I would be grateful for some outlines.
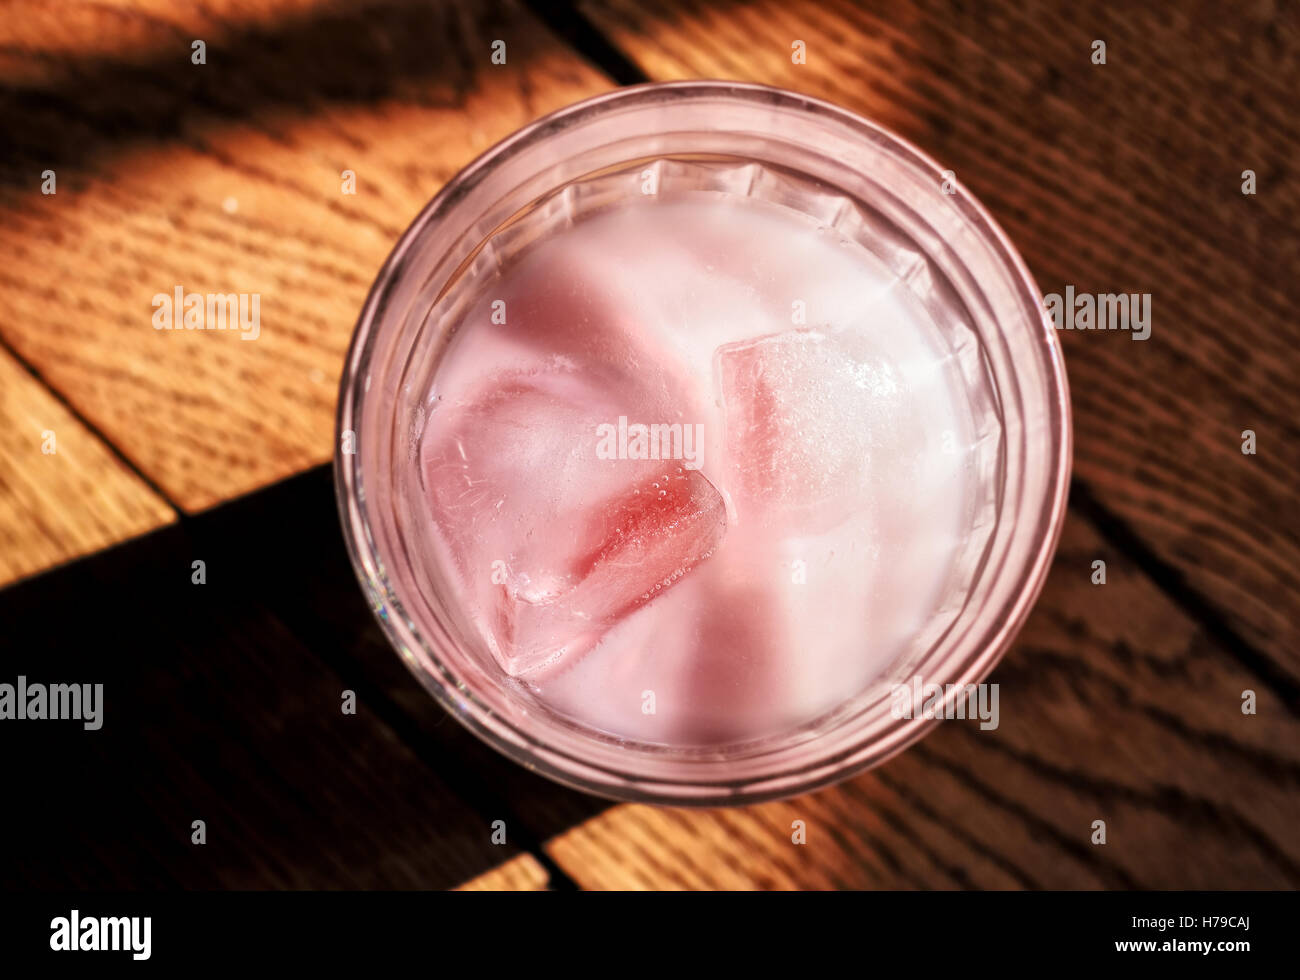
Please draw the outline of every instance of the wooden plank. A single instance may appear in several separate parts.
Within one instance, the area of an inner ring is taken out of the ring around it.
[[[548,841],[547,852],[583,888],[649,889],[928,888],[1295,888],[1300,877],[1300,721],[1122,556],[1112,553],[1084,520],[1069,520],[1046,590],[1017,643],[991,678],[999,687],[1000,725],[990,732],[962,720],[943,724],[923,742],[875,770],[811,796],[734,810],[694,811],[622,805]],[[1108,584],[1091,585],[1091,563],[1107,560]],[[1242,714],[1242,691],[1257,690],[1258,714]],[[1106,821],[1107,844],[1091,844],[1093,820]],[[806,824],[806,844],[791,841],[796,819]]]
[[[545,869],[531,853],[524,853],[473,879],[460,886],[457,890],[464,891],[542,891],[547,889],[549,877]]]
[[[986,204],[1019,247],[1044,291],[1152,293],[1152,336],[1138,343],[1122,333],[1062,332],[1075,410],[1076,474],[1241,634],[1279,664],[1292,695],[1300,679],[1300,537],[1294,493],[1300,482],[1300,427],[1295,380],[1300,374],[1300,279],[1294,273],[1300,253],[1300,184],[1286,179],[1300,146],[1300,126],[1290,108],[1300,85],[1300,17],[1295,10],[1264,7],[1225,19],[1152,4],[1083,12],[1063,0],[965,5],[929,0],[873,13],[846,0],[759,0],[712,5],[680,0],[581,0],[579,8],[653,80],[712,77],[770,83],[826,98],[875,119],[916,143],[947,167]],[[1241,454],[1244,429],[1258,433],[1259,455]],[[1106,65],[1090,63],[1094,38],[1108,43]],[[1258,174],[1258,195],[1240,192],[1245,168]],[[807,44],[807,64],[792,64],[793,41]]]
[[[28,371],[5,352],[0,350],[0,586],[169,523],[175,518],[172,509],[126,466]]]
[[[200,6],[120,1],[16,4],[0,26],[0,123],[8,143],[0,171],[0,247],[8,258],[0,272],[0,333],[182,508],[196,511],[328,459],[332,452],[334,407],[344,352],[371,281],[401,232],[442,183],[486,147],[539,115],[609,86],[601,75],[547,33],[513,0],[496,0],[470,9],[449,0],[385,0],[368,4],[223,1]],[[190,293],[259,294],[261,326],[257,340],[244,341],[239,332],[154,330],[152,297],[180,287]],[[191,64],[191,41],[198,36],[207,43],[205,65]],[[506,41],[506,65],[491,64],[493,41]],[[40,193],[45,170],[57,173],[56,194]],[[356,195],[343,194],[345,169],[356,174]]]

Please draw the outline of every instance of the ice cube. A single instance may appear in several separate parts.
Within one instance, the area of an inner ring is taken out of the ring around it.
[[[566,542],[573,565],[570,587],[556,594],[533,596],[507,590],[503,628],[504,647],[509,650],[509,672],[520,675],[589,649],[608,630],[633,610],[659,597],[715,551],[726,530],[724,503],[716,489],[697,471],[677,467],[675,472],[659,475],[646,485],[629,486],[622,494],[589,508],[584,532],[577,540]]]
[[[837,525],[862,506],[882,471],[891,470],[890,480],[914,465],[926,445],[926,436],[906,408],[909,396],[903,376],[891,360],[876,350],[862,331],[839,333],[824,329],[800,328],[718,347],[714,359],[715,381],[723,403],[726,451],[725,481],[740,521],[785,522],[793,532],[815,532]]]
[[[674,460],[605,459],[598,452],[598,426],[612,422],[627,403],[612,404],[610,392],[574,370],[559,370],[502,376],[461,403],[440,406],[431,419],[422,450],[422,470],[434,520],[450,550],[489,649],[508,673],[518,676],[584,652],[623,615],[658,596],[713,552],[725,531],[725,509],[719,492],[699,473]]]

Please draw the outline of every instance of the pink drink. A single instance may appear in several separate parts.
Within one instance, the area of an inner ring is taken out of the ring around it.
[[[674,188],[666,175],[663,187],[584,216],[539,216],[536,240],[483,284],[434,378],[420,456],[430,515],[482,640],[500,665],[551,708],[584,725],[627,738],[676,745],[704,745],[770,735],[804,723],[860,692],[899,656],[937,613],[963,533],[971,421],[954,395],[949,351],[911,286],[862,248],[804,214],[744,195]],[[672,172],[685,184],[692,167],[679,164]]]
[[[359,321],[341,387],[336,474],[344,532],[360,581],[390,641],[428,691],[481,738],[523,765],[569,784],[617,798],[675,803],[739,803],[804,792],[879,762],[920,738],[935,721],[894,712],[894,690],[919,680],[953,691],[985,679],[1026,617],[1046,573],[1063,514],[1071,453],[1068,399],[1059,348],[1031,276],[993,220],[938,164],[866,119],[794,93],[730,82],[678,82],[621,89],[555,113],[499,144],[453,179],[408,229],[380,274]]]

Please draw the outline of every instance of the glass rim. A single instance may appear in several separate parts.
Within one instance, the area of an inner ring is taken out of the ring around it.
[[[835,783],[883,762],[920,740],[941,719],[917,717],[896,723],[880,737],[858,738],[848,747],[783,771],[734,781],[649,778],[613,770],[556,747],[526,731],[485,702],[459,680],[411,620],[384,575],[367,508],[360,451],[344,452],[343,433],[360,431],[367,394],[367,376],[384,313],[418,243],[490,171],[558,132],[618,108],[654,99],[737,99],[826,116],[907,164],[940,178],[945,169],[907,140],[860,115],[820,99],[765,85],[713,80],[647,83],[615,89],[567,106],[535,120],[483,152],[446,183],[411,222],[378,272],[363,306],[344,362],[336,418],[334,481],[345,544],[356,575],[390,644],[438,703],[479,738],[511,760],[567,786],[615,800],[690,806],[738,805],[797,795]],[[1018,301],[1041,324],[1041,343],[1035,347],[1051,398],[1053,458],[1048,478],[1049,491],[1036,524],[1044,529],[1031,556],[1016,570],[1021,583],[1009,605],[981,635],[976,650],[944,684],[963,686],[980,682],[1004,655],[1037,599],[1047,575],[1064,520],[1072,459],[1071,409],[1062,353],[1032,276],[1012,242],[979,201],[956,183],[953,199],[1013,283]],[[438,676],[412,662],[412,646],[422,649]]]

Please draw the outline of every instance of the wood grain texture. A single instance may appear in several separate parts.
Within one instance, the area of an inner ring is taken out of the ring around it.
[[[547,889],[549,877],[545,869],[532,854],[524,853],[504,862],[490,871],[480,875],[460,886],[457,890],[464,891],[542,891]]]
[[[654,80],[713,77],[769,83],[825,98],[867,115],[917,143],[987,205],[1026,258],[1043,292],[1151,293],[1152,336],[1140,343],[1123,333],[1062,331],[1075,413],[1076,474],[1236,629],[1277,663],[1292,691],[1300,681],[1300,521],[1295,499],[1300,480],[1300,331],[1293,313],[1300,304],[1300,185],[1293,179],[1300,129],[1292,104],[1300,85],[1300,19],[1294,6],[1250,5],[1226,13],[1211,5],[1123,4],[1081,6],[1056,0],[1011,4],[965,4],[928,0],[869,11],[847,0],[651,0],[580,0],[579,9]],[[1240,452],[1245,428],[1258,433],[1258,456]],[[1242,171],[1258,173],[1258,195],[1242,195]],[[1107,41],[1107,64],[1090,63],[1094,38]],[[807,64],[792,64],[793,41],[807,44]]]
[[[603,77],[551,37],[512,0],[466,6],[448,1],[376,0],[367,3],[222,1],[199,6],[115,0],[111,2],[11,3],[0,23],[0,120],[8,144],[0,170],[0,334],[182,508],[195,511],[331,458],[337,383],[347,342],[370,284],[399,235],[441,184],[478,153],[537,116],[609,86]],[[244,340],[238,332],[154,330],[152,297],[180,287],[191,293],[257,293],[262,325],[257,340]],[[206,65],[191,64],[191,40],[206,40]],[[491,44],[506,41],[507,64],[491,64]],[[56,171],[56,194],[40,193],[45,170]],[[342,193],[345,169],[356,174],[356,195]]]
[[[1300,880],[1300,722],[1121,556],[1111,552],[1085,521],[1071,519],[1045,591],[1023,634],[990,679],[1000,685],[1000,725],[983,732],[972,722],[951,721],[892,761],[843,785],[801,798],[734,810],[692,811],[621,805],[547,842],[547,852],[580,887],[608,889],[981,888],[1296,888]],[[1108,561],[1108,584],[1091,585],[1091,562]],[[1257,689],[1258,715],[1242,714],[1242,691]],[[1106,821],[1107,844],[1091,844],[1092,821]],[[795,820],[806,822],[806,844],[791,843]]]
[[[326,474],[307,504],[277,488],[167,532],[127,566],[101,558],[0,595],[0,620],[59,624],[9,660],[16,673],[59,661],[80,680],[115,680],[113,717],[126,719],[102,745],[52,731],[50,745],[9,744],[39,804],[4,828],[38,844],[4,869],[16,881],[53,887],[548,887],[533,840],[583,888],[1300,887],[1300,736],[1295,710],[1073,511],[1049,585],[1024,634],[992,679],[1002,684],[1002,727],[991,733],[953,722],[886,766],[813,797],[722,813],[614,807],[551,785],[491,752],[437,709],[380,636],[339,553]],[[610,85],[513,2],[269,0],[0,2],[0,250],[0,335],[185,511],[200,510],[328,458],[338,369],[365,291],[394,240],[437,188],[477,152],[539,114]],[[875,15],[846,3],[581,0],[581,9],[653,78],[740,77],[818,94],[880,120],[956,170],[1020,246],[1044,290],[1151,291],[1156,325],[1145,344],[1118,334],[1062,334],[1074,393],[1078,476],[1239,632],[1300,684],[1297,371],[1297,126],[1287,100],[1299,87],[1295,12],[1255,6],[1232,14],[1126,6],[1093,14],[1059,3],[967,6],[928,0]],[[173,512],[27,374],[0,360],[0,582],[158,525]],[[150,297],[179,285],[192,292],[259,292],[262,336],[152,330]],[[32,476],[28,430],[49,408],[75,434],[69,470]],[[182,570],[201,552],[226,583],[196,607]],[[209,815],[219,846],[196,856],[184,837],[193,815]],[[103,635],[132,638],[131,656],[96,670]],[[517,854],[503,865],[486,827],[507,816]],[[343,686],[358,690],[364,710],[341,729],[334,702]],[[99,595],[88,623],[65,623],[68,595]],[[90,782],[64,787],[56,766],[87,766]],[[1240,429],[1259,432],[1259,456],[1240,455]],[[1110,562],[1110,585],[1088,584],[1095,557]],[[1259,172],[1259,196],[1240,195],[1241,170]],[[1109,42],[1107,66],[1087,63],[1095,37]],[[1242,690],[1257,690],[1259,715],[1240,714]],[[488,47],[506,39],[509,64],[491,66]],[[1090,844],[1092,820],[1107,820],[1109,843]],[[207,41],[208,64],[189,63],[193,38]],[[793,39],[808,43],[808,65],[789,63]],[[356,171],[358,195],[341,194],[341,170]],[[58,194],[40,194],[43,170],[58,172]],[[792,821],[807,822],[808,844],[790,843]]]
[[[171,508],[127,467],[29,372],[5,352],[0,351],[0,586],[171,522],[175,515]]]

